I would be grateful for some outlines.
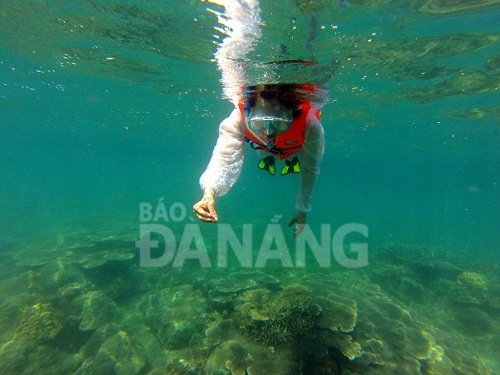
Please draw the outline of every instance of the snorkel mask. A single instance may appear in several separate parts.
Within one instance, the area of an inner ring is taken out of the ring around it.
[[[247,120],[247,126],[253,133],[265,132],[266,136],[275,136],[280,133],[285,132],[289,130],[293,121],[292,110],[280,109],[276,111],[272,109],[259,107],[255,107],[248,113]]]

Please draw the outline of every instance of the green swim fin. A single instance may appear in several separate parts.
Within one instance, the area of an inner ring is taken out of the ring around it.
[[[272,175],[275,175],[275,159],[273,155],[269,156],[260,160],[258,165],[259,169],[261,169],[265,170]]]
[[[300,168],[300,163],[298,157],[295,157],[291,160],[285,160],[285,164],[282,169],[281,171],[281,175],[285,175],[291,173],[300,173],[301,169]]]

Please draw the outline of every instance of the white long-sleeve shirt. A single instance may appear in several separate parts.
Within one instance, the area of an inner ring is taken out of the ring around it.
[[[224,119],[219,126],[219,136],[210,161],[205,171],[200,178],[200,185],[203,190],[210,188],[214,190],[217,196],[222,196],[226,194],[239,178],[243,165],[244,158],[245,130],[239,109],[234,109],[228,118]],[[315,115],[316,110],[311,108],[306,120],[304,143],[299,153],[301,169],[299,186],[295,203],[295,209],[305,214],[311,210],[311,202],[313,190],[320,172],[320,164],[324,151],[324,131],[321,123]]]

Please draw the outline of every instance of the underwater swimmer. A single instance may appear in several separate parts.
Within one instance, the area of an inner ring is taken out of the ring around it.
[[[291,228],[295,223],[294,237],[298,236],[302,231],[306,222],[307,213],[311,211],[311,202],[313,191],[319,175],[321,161],[324,151],[324,131],[319,118],[320,106],[307,101],[300,92],[315,87],[308,85],[280,84],[247,86],[237,108],[233,110],[229,117],[222,121],[219,127],[219,136],[208,166],[200,178],[200,185],[203,191],[203,198],[193,206],[193,211],[200,220],[211,223],[218,222],[218,215],[215,206],[215,199],[226,194],[238,179],[242,170],[244,154],[244,144],[247,143],[261,154],[262,158],[258,164],[259,169],[266,171],[272,175],[276,174],[276,159],[283,161],[284,165],[281,170],[281,175],[300,172],[300,180],[295,202],[296,212],[289,224]]]

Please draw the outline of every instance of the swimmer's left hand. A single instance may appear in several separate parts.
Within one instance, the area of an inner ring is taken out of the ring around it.
[[[305,226],[306,222],[306,215],[305,213],[297,212],[294,216],[292,220],[290,222],[288,226],[291,227],[295,224],[297,224],[294,231],[294,238],[297,238],[303,230]]]

